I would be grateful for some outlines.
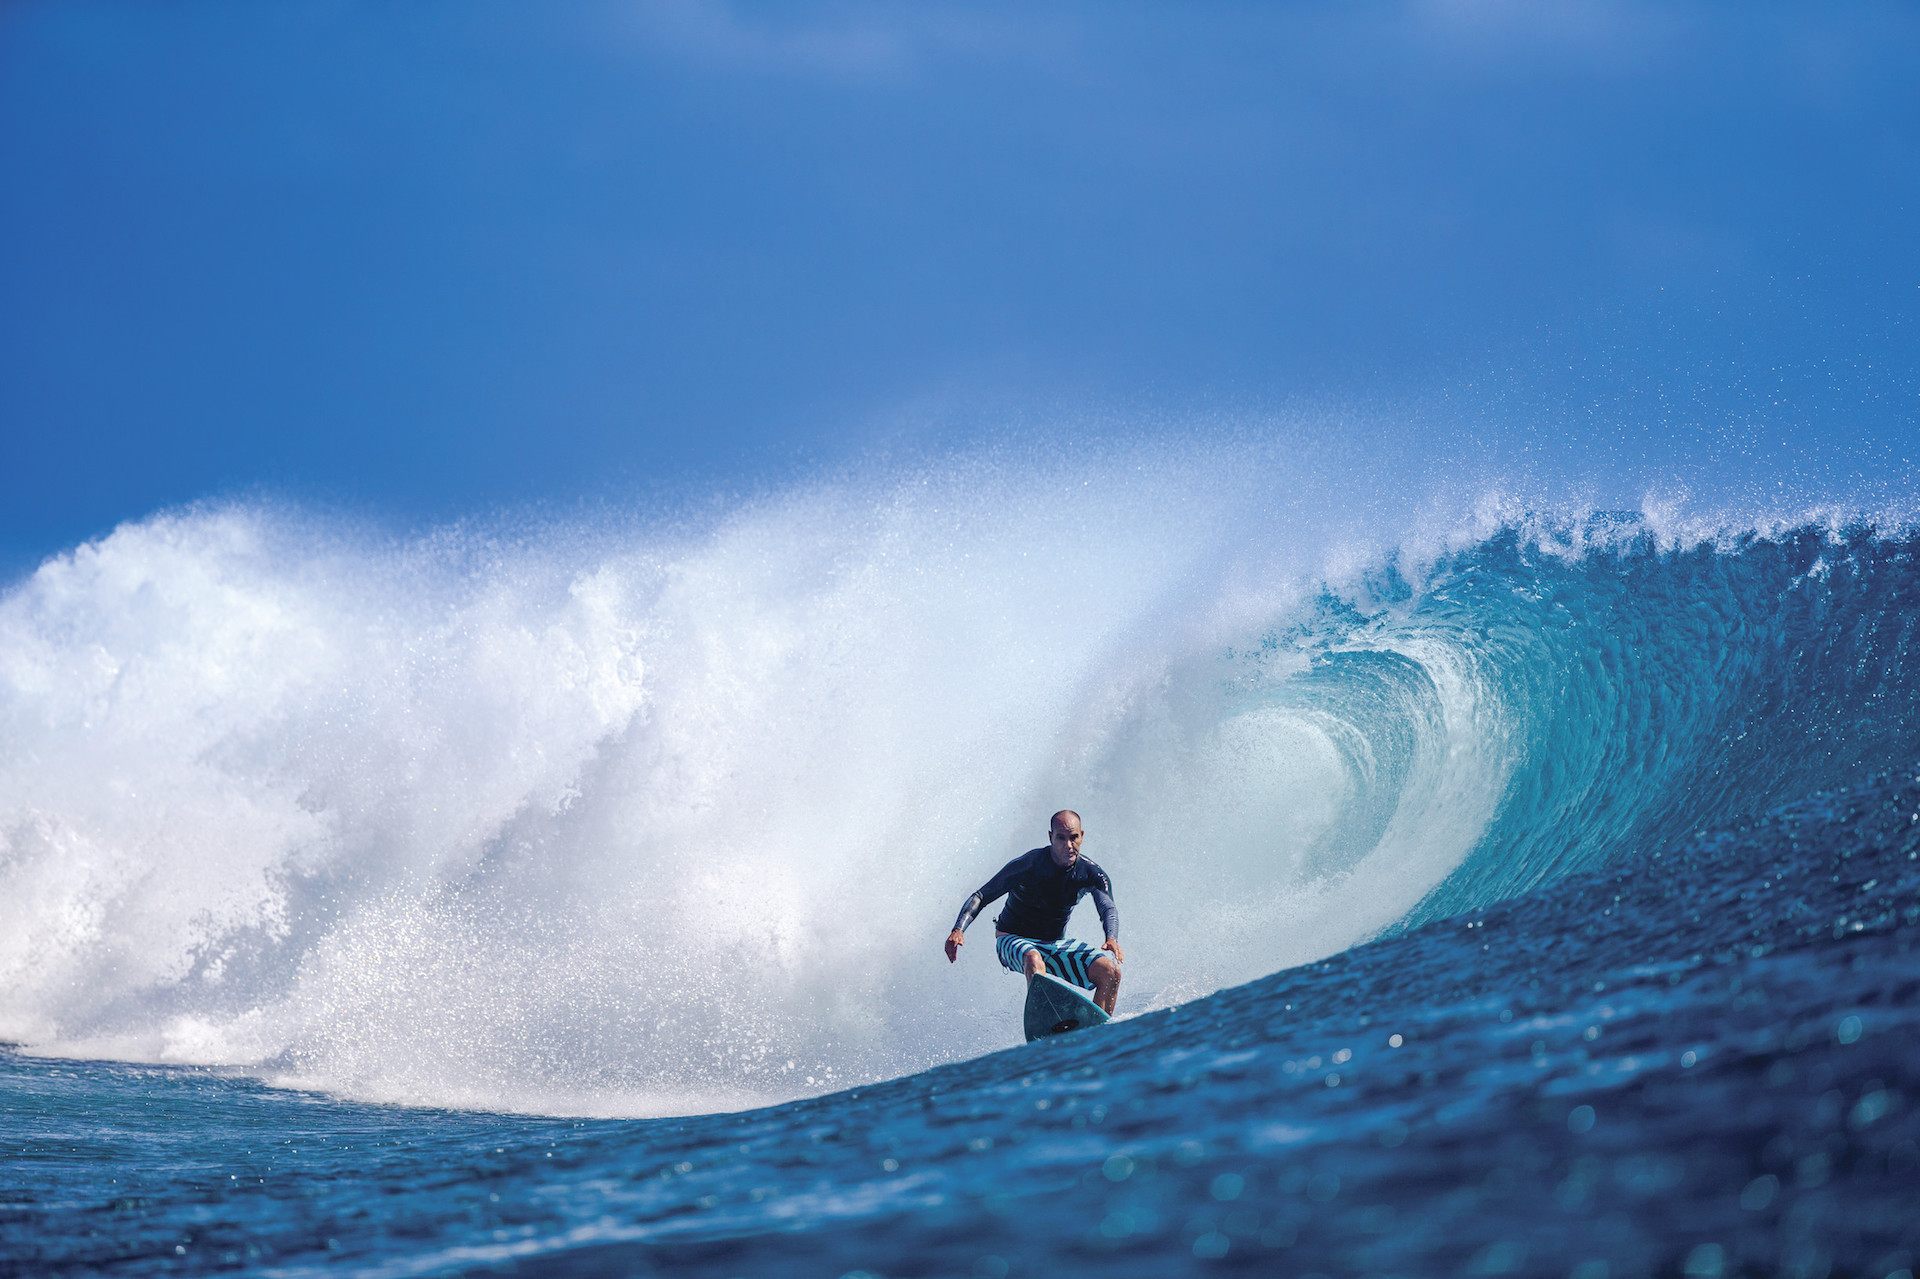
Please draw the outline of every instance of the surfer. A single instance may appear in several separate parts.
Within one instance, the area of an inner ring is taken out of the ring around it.
[[[1109,1016],[1113,1011],[1125,956],[1117,939],[1118,918],[1109,877],[1099,866],[1079,854],[1084,833],[1080,816],[1069,809],[1054,813],[1049,824],[1049,842],[1010,861],[965,902],[944,947],[950,962],[956,962],[966,929],[984,907],[1005,894],[1009,900],[996,922],[996,952],[1003,966],[1030,978],[1044,971],[1095,992],[1094,999]],[[1091,894],[1106,936],[1099,951],[1073,938],[1062,941],[1071,912],[1081,896]]]

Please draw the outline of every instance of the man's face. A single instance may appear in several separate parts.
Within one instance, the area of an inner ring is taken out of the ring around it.
[[[1084,832],[1078,822],[1069,817],[1054,821],[1050,827],[1050,846],[1052,859],[1061,869],[1070,868],[1078,859]]]

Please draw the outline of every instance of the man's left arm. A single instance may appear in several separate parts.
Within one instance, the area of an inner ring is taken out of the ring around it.
[[[1090,894],[1101,921],[1105,938],[1102,948],[1112,953],[1117,961],[1124,963],[1124,955],[1118,940],[1119,925],[1117,907],[1113,899],[1110,880],[1102,870],[1090,890]]]

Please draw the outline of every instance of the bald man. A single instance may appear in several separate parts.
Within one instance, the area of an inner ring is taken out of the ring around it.
[[[1044,971],[1093,991],[1095,1002],[1112,1015],[1125,959],[1117,938],[1118,919],[1109,878],[1102,869],[1079,853],[1084,835],[1080,815],[1064,809],[1050,818],[1048,844],[1029,851],[1009,862],[965,902],[944,946],[950,962],[956,962],[966,929],[983,908],[1005,894],[1009,900],[996,922],[996,952],[1003,966],[1030,978]],[[1075,939],[1062,940],[1071,913],[1081,896],[1090,894],[1101,919],[1106,938],[1099,951]]]

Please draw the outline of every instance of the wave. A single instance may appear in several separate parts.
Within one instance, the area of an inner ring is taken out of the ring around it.
[[[461,528],[396,542],[270,505],[195,508],[131,524],[45,564],[0,603],[0,1036],[41,1052],[240,1066],[270,1078],[378,1100],[576,1113],[661,1113],[741,1106],[919,1069],[1017,1041],[1017,990],[978,941],[949,969],[938,946],[961,899],[1066,805],[1086,816],[1089,852],[1117,880],[1130,957],[1122,1013],[1165,1006],[1533,886],[1842,780],[1913,744],[1915,535],[1824,523],[1699,533],[1657,517],[1487,507],[1434,533],[1412,526],[1303,521],[1253,484],[1197,462],[1074,472],[992,468],[800,489],[682,527]]]

